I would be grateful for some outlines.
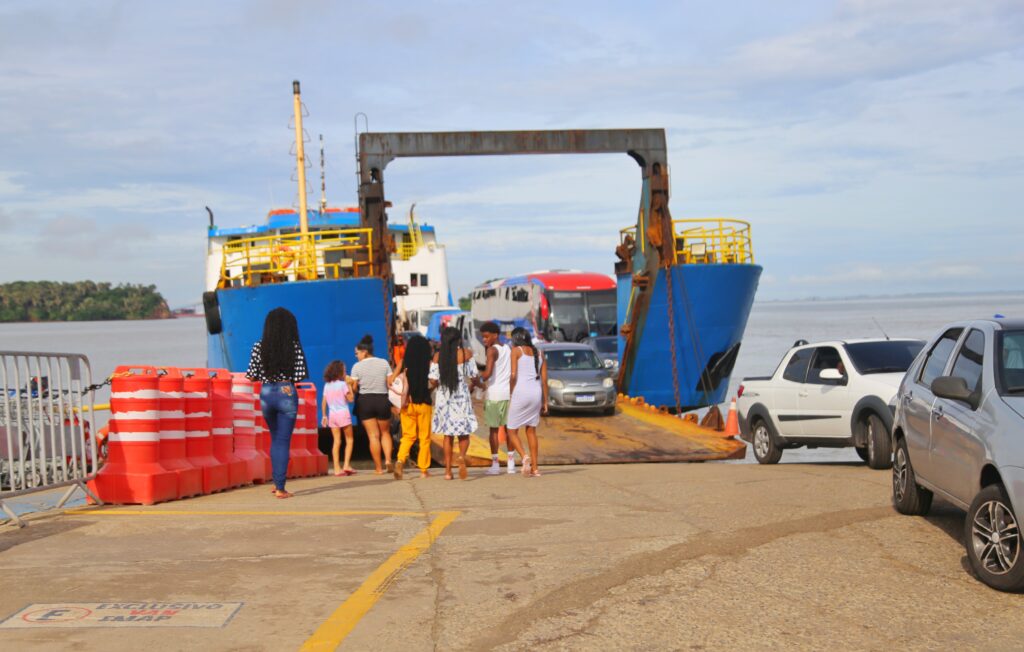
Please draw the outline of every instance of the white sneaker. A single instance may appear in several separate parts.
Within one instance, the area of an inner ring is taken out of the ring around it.
[[[487,472],[487,475],[496,475],[500,474],[500,464],[498,460],[493,460],[491,465]]]
[[[507,474],[516,474],[516,469],[515,458],[514,454],[509,454],[507,460]]]

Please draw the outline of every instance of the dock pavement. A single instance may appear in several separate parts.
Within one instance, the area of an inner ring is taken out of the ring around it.
[[[27,528],[1,527],[0,648],[8,650],[478,650],[524,650],[1019,649],[1024,638],[1023,597],[991,591],[970,576],[961,540],[963,512],[939,503],[929,518],[898,516],[889,505],[890,474],[854,464],[783,464],[770,467],[717,462],[543,467],[543,477],[487,476],[475,468],[467,481],[445,481],[437,469],[425,480],[413,469],[402,482],[364,470],[350,478],[329,477],[290,481],[293,499],[277,500],[264,485],[149,507],[87,507],[33,516]]]

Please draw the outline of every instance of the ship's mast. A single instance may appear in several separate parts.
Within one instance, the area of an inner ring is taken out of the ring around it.
[[[304,153],[304,143],[302,121],[302,111],[299,81],[293,81],[294,109],[294,119],[296,135],[296,150],[299,208],[300,232],[304,239],[308,234],[307,198],[306,193],[306,179],[305,175],[306,163]]]
[[[325,163],[324,142],[323,135],[319,134],[320,146],[320,160],[321,182],[320,212],[322,216],[325,212],[327,207],[325,178]]]

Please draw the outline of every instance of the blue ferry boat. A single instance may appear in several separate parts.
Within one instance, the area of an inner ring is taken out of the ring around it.
[[[642,396],[648,404],[688,410],[722,403],[726,398],[729,381],[740,347],[762,270],[754,261],[750,225],[738,219],[684,219],[672,221],[672,230],[668,248],[674,256],[674,264],[657,268],[643,327],[643,337],[637,339],[629,385],[630,396]],[[632,271],[617,270],[617,308],[619,324],[628,323],[627,314],[636,301],[637,287]],[[636,247],[639,240],[635,226],[620,233],[620,250]],[[624,342],[620,337],[619,348],[622,357]]]
[[[277,306],[289,309],[297,318],[312,381],[322,387],[322,371],[331,360],[342,359],[350,370],[355,361],[354,347],[365,334],[373,335],[380,357],[388,357],[388,324],[410,322],[452,306],[445,246],[438,241],[434,227],[417,222],[411,210],[408,223],[388,223],[385,247],[390,253],[388,275],[381,274],[373,254],[380,246],[373,229],[362,227],[358,208],[327,208],[323,197],[318,208],[308,208],[305,195],[305,155],[302,145],[302,118],[297,81],[295,87],[296,161],[299,180],[299,209],[270,210],[264,224],[235,228],[218,227],[211,218],[207,240],[206,287],[203,298],[208,333],[207,366],[244,372],[252,344],[261,337],[265,315]]]
[[[616,255],[615,309],[620,359],[618,386],[621,392],[679,412],[723,402],[762,270],[754,262],[750,225],[734,219],[673,220],[668,211],[667,149],[663,130],[592,130],[588,131],[364,133],[359,136],[360,209],[348,209],[306,208],[300,101],[297,81],[294,87],[299,210],[271,211],[265,225],[235,229],[209,228],[206,291],[204,299],[209,335],[208,365],[239,371],[245,369],[251,344],[260,337],[265,314],[280,305],[295,313],[314,380],[331,359],[354,362],[354,346],[365,333],[374,336],[381,356],[389,355],[390,338],[428,315],[452,309],[444,253],[431,228],[418,226],[410,213],[409,226],[391,224],[384,211],[383,169],[395,157],[544,153],[627,153],[642,166],[643,188],[636,226],[621,230]],[[547,317],[533,314],[533,324]],[[502,287],[513,302],[512,288]]]

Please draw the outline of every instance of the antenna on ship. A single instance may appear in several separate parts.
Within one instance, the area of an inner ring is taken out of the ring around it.
[[[321,188],[320,211],[322,216],[325,212],[327,207],[325,178],[325,164],[324,143],[324,139],[322,134],[319,135],[320,147],[320,157],[321,179]]]
[[[875,324],[878,329],[882,332],[885,337],[886,341],[890,340],[890,338],[883,328],[881,326],[877,320],[873,317],[872,316],[872,320]]]

